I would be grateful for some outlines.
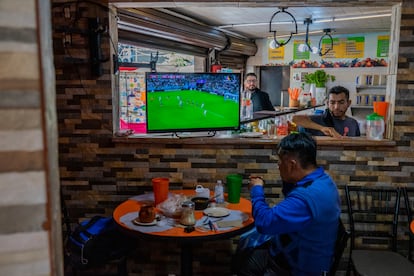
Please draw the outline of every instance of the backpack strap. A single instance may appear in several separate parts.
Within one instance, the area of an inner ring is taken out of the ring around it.
[[[79,225],[75,230],[73,234],[75,235],[79,235],[81,232],[89,238],[91,235],[87,230],[99,220],[103,218],[102,216],[93,216],[88,222],[84,224],[79,224]]]

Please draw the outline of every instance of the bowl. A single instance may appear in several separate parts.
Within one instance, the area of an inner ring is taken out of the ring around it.
[[[203,210],[207,208],[209,204],[210,200],[209,198],[203,197],[195,197],[191,199],[195,204],[195,210]]]

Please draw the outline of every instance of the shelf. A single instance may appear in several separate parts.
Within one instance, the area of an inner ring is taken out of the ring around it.
[[[384,85],[378,86],[380,85],[359,85],[355,87],[358,89],[386,89],[386,86]]]
[[[355,106],[351,106],[351,109],[373,109],[373,106],[363,106],[353,105]]]

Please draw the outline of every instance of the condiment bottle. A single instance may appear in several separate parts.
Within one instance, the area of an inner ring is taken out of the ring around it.
[[[180,221],[181,224],[187,226],[191,226],[195,225],[196,221],[194,216],[194,212],[195,206],[194,202],[190,201],[184,201],[182,204],[182,213]]]

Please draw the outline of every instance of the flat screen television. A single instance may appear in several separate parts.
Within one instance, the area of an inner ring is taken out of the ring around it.
[[[227,130],[238,130],[240,126],[240,105],[241,75],[238,73],[175,73],[147,72],[145,77],[146,83],[146,95],[147,105],[146,109],[147,127],[147,133],[175,132],[173,133]]]

